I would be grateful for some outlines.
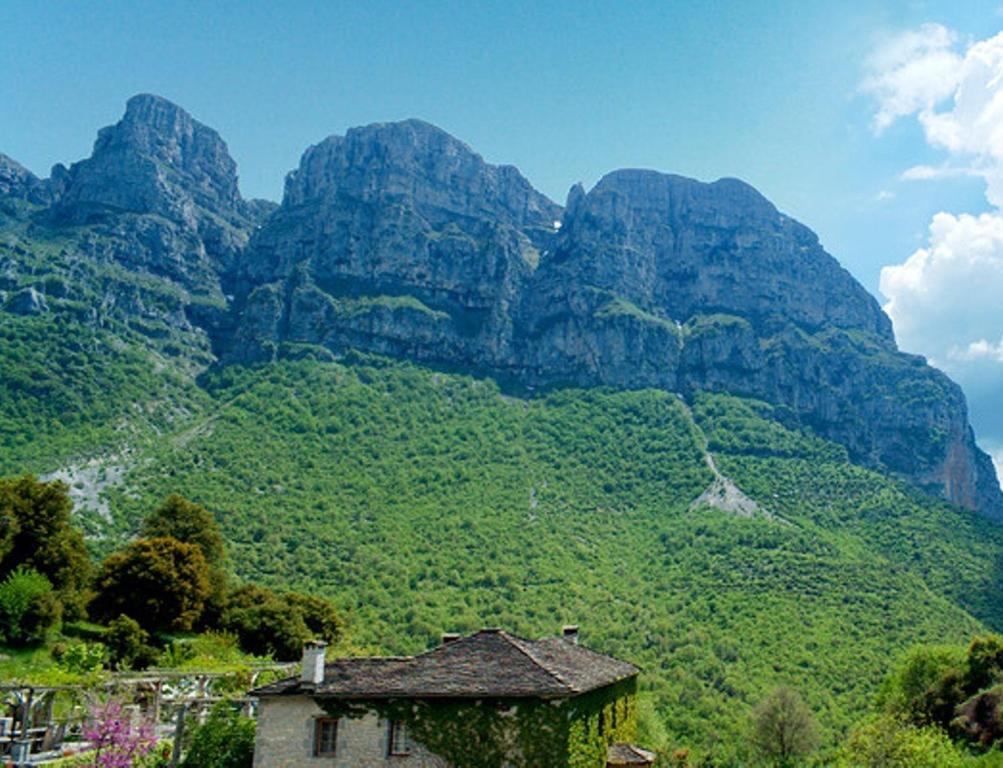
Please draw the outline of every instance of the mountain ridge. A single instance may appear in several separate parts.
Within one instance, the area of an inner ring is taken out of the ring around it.
[[[92,156],[41,181],[5,157],[0,165],[0,195],[26,243],[44,226],[48,237],[78,236],[83,257],[126,269],[126,283],[153,274],[168,292],[181,288],[172,310],[149,313],[150,302],[133,298],[136,286],[106,285],[99,316],[111,305],[125,324],[156,322],[160,334],[198,336],[223,363],[272,361],[291,345],[316,345],[336,355],[355,349],[490,374],[529,387],[609,385],[624,388],[658,387],[690,396],[700,391],[731,393],[771,402],[787,426],[806,427],[847,447],[852,460],[890,473],[990,517],[1003,518],[1003,499],[990,458],[976,446],[962,392],[946,376],[896,348],[890,322],[874,299],[821,246],[812,231],[784,215],[751,186],[733,178],[704,182],[642,169],[613,170],[588,191],[576,184],[563,208],[535,190],[513,166],[491,166],[462,141],[419,119],[363,126],[310,146],[288,178],[280,207],[242,200],[235,163],[219,135],[164,98],[143,94],[129,99],[123,119],[99,133]],[[62,312],[60,297],[15,276],[5,297],[9,311]]]

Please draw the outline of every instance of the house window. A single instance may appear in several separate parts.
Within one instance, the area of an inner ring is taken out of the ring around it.
[[[410,754],[410,744],[407,731],[406,723],[402,721],[391,721],[389,728],[388,751],[389,755],[394,756],[401,756]]]
[[[330,757],[336,754],[338,720],[334,718],[317,718],[315,721],[314,744],[314,756],[321,757]]]

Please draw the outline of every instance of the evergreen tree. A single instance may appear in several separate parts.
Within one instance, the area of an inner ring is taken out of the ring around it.
[[[123,614],[131,615],[145,631],[190,630],[200,618],[211,593],[208,567],[200,547],[169,537],[138,540],[107,558],[102,565],[96,580],[97,595],[91,605],[91,615],[100,620],[109,621]]]

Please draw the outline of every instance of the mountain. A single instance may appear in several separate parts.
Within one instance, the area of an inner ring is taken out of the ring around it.
[[[897,352],[890,322],[873,298],[823,250],[813,232],[785,216],[746,183],[728,179],[709,184],[649,171],[617,171],[606,176],[589,192],[574,186],[564,211],[533,190],[514,168],[489,166],[469,148],[427,123],[408,121],[354,130],[309,149],[287,182],[283,204],[252,241],[240,268],[235,342],[224,358],[243,362],[273,358],[280,343],[319,344],[337,352],[360,349],[483,373],[524,386],[607,384],[624,388],[657,387],[691,395],[706,390],[748,395],[777,405],[784,424],[805,427],[846,446],[855,462],[895,474],[959,504],[997,518],[1003,516],[1003,500],[990,458],[976,447],[961,389],[921,359]]]
[[[0,473],[36,472],[68,480],[93,551],[106,554],[166,494],[177,491],[212,508],[226,535],[234,573],[244,580],[327,593],[347,612],[357,644],[385,652],[414,652],[444,632],[500,624],[531,637],[581,622],[586,643],[641,663],[648,698],[672,744],[740,754],[743,714],[775,683],[790,682],[802,689],[834,738],[865,709],[893,657],[915,642],[964,642],[973,632],[1002,629],[1000,493],[991,464],[974,443],[960,389],[920,358],[899,353],[881,308],[804,228],[739,180],[702,182],[648,171],[616,170],[588,191],[574,186],[563,208],[536,191],[514,167],[490,165],[462,142],[415,119],[354,129],[311,147],[288,178],[281,206],[241,198],[235,165],[219,135],[164,98],[137,95],[120,122],[100,132],[92,156],[41,179],[0,155]]]

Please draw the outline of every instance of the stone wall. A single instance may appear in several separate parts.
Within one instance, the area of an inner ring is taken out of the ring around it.
[[[389,726],[387,722],[373,714],[357,719],[341,718],[338,725],[336,755],[329,757],[314,757],[315,718],[326,716],[324,711],[310,698],[301,696],[262,699],[259,706],[254,763],[255,768],[296,768],[321,765],[327,768],[383,768],[390,765],[396,768],[448,768],[446,763],[412,742],[409,756],[388,755]]]

